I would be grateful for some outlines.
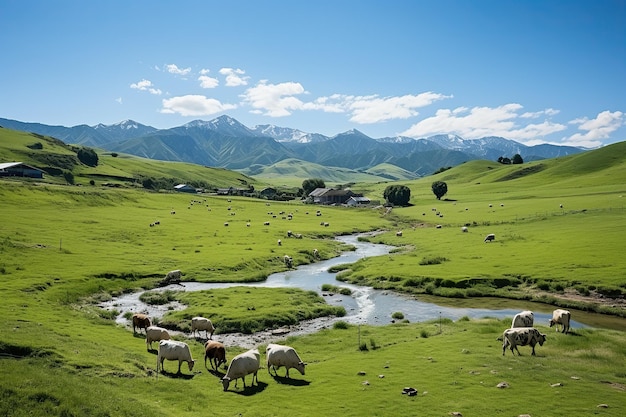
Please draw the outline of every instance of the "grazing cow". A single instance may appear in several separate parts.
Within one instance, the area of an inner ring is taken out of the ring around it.
[[[303,375],[305,375],[305,368],[306,364],[300,358],[295,349],[289,346],[270,343],[266,348],[267,366],[268,372],[271,376],[271,369],[274,368],[274,374],[277,375],[277,369],[283,366],[286,368],[286,377],[289,378],[289,368],[295,368]]]
[[[277,242],[279,247],[280,245],[281,247],[282,243],[281,238],[280,240],[279,238]]]
[[[567,310],[559,309],[553,310],[553,315],[549,322],[550,327],[556,325],[556,332],[560,324],[562,327],[562,333],[568,333],[570,328],[571,313]]]
[[[315,258],[319,258],[320,256],[318,249],[315,248],[313,251],[313,255]]]
[[[143,328],[145,332],[150,325],[151,327],[151,322],[149,316],[145,314],[139,313],[135,313],[132,317],[133,333],[137,332],[136,331],[136,328],[142,329]]]
[[[534,321],[534,315],[532,311],[525,310],[519,313],[514,316],[512,323],[511,328],[524,327],[533,327]]]
[[[484,241],[485,243],[487,242],[491,242],[495,240],[495,234],[489,234],[485,237]]]
[[[212,336],[215,330],[215,328],[210,320],[206,318],[202,317],[193,317],[191,323],[191,332],[194,337],[197,330],[199,337],[201,331],[204,330],[207,337],[207,339],[212,339]],[[210,331],[210,336],[209,334]]]
[[[461,228],[461,231],[465,233],[468,232],[468,227],[464,226]]]
[[[152,348],[152,342],[156,341],[165,340],[170,340],[171,338],[168,331],[166,329],[156,326],[151,326],[146,329],[146,346],[148,350]]]
[[[206,363],[208,358],[214,370],[217,370],[222,363],[226,363],[228,361],[226,359],[225,346],[220,342],[209,340],[204,344],[205,350],[205,368],[208,369]]]
[[[542,346],[546,339],[546,335],[539,332],[536,328],[528,327],[522,327],[520,328],[514,328],[508,329],[503,332],[503,357],[505,354],[506,348],[510,347],[512,353],[514,356],[514,349],[517,350],[518,355],[522,356],[519,351],[518,346],[525,346],[530,345],[532,348],[532,355],[535,355],[535,346],[538,342]]]
[[[283,259],[285,264],[288,268],[292,268],[293,264],[293,260],[292,257],[288,256],[289,255],[284,255]]]
[[[222,379],[223,389],[227,391],[232,380],[235,380],[235,388],[237,385],[237,379],[242,378],[244,385],[246,389],[245,376],[249,374],[253,374],[251,385],[254,385],[255,378],[258,386],[258,371],[260,367],[260,354],[258,349],[252,349],[234,357],[231,362],[225,375]]]
[[[403,235],[403,231],[397,231],[396,234],[396,236],[401,237]]]
[[[181,366],[182,362],[187,362],[190,373],[191,372],[195,363],[192,357],[189,347],[186,343],[172,340],[160,340],[157,358],[157,376],[159,371],[159,365],[162,372],[164,371],[163,364],[164,360],[178,361],[178,369],[177,373],[181,373]]]

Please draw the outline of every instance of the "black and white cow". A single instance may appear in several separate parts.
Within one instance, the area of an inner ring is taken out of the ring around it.
[[[509,346],[514,356],[514,349],[517,350],[518,355],[521,355],[517,346],[525,346],[530,345],[532,348],[532,355],[535,355],[535,346],[538,342],[542,346],[546,339],[546,335],[539,332],[536,328],[528,327],[521,327],[519,328],[512,328],[508,329],[503,332],[503,345],[502,349],[504,357],[507,346],[508,348]]]

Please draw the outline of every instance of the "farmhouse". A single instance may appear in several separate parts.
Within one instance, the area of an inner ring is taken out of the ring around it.
[[[177,184],[179,185],[174,186],[175,191],[182,192],[192,193],[196,193],[197,192],[196,188],[186,184]]]
[[[370,204],[372,202],[366,197],[359,196],[353,195],[355,196],[352,196],[347,200],[346,205],[353,207],[358,206],[365,206]]]
[[[313,203],[326,205],[339,204],[345,204],[349,198],[356,195],[350,190],[340,190],[329,188],[317,188],[310,193],[309,192],[309,196],[313,201]]]
[[[21,162],[9,162],[5,163],[0,163],[0,176],[6,177],[7,176],[25,177],[34,178],[43,178],[44,171],[34,167],[28,165]]]

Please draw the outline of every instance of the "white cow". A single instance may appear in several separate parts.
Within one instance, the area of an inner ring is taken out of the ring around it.
[[[518,328],[514,328],[508,329],[503,332],[503,357],[507,347],[510,347],[512,353],[514,356],[514,349],[517,351],[518,355],[521,355],[517,346],[525,346],[530,345],[532,348],[532,355],[535,355],[535,346],[538,342],[542,346],[546,339],[546,335],[539,332],[536,328],[528,327],[522,327]]]
[[[484,242],[490,242],[495,241],[495,234],[489,234],[485,237]]]
[[[273,367],[275,375],[277,375],[277,369],[283,366],[286,368],[286,377],[289,378],[289,368],[295,368],[303,375],[305,375],[305,368],[306,364],[300,358],[295,349],[289,346],[270,343],[266,348],[267,366],[268,372],[271,376],[271,370]]]
[[[188,362],[189,371],[191,372],[194,366],[195,362],[192,358],[191,352],[188,345],[186,343],[172,340],[160,340],[157,358],[157,377],[159,370],[159,365],[162,372],[164,371],[163,364],[164,360],[178,361],[178,373],[181,373],[181,366],[182,362]]]
[[[170,340],[171,338],[168,331],[166,329],[156,326],[151,326],[146,329],[146,345],[147,349],[152,349],[152,342],[163,340]]]
[[[210,320],[206,318],[202,317],[193,317],[191,324],[191,332],[194,337],[197,330],[199,336],[202,330],[204,330],[207,337],[207,339],[212,339],[212,336],[215,330],[215,328]]]
[[[549,322],[550,327],[556,325],[556,332],[560,324],[562,327],[562,333],[568,333],[570,328],[571,315],[570,311],[561,309],[553,310],[553,315]]]
[[[511,328],[524,327],[532,327],[534,323],[534,315],[532,311],[523,311],[515,315],[512,321]]]
[[[223,385],[224,391],[228,390],[231,381],[235,379],[235,386],[237,386],[237,379],[242,378],[244,385],[246,389],[245,376],[249,374],[253,374],[251,385],[254,385],[255,378],[258,386],[258,376],[257,374],[260,367],[260,354],[258,349],[250,349],[248,351],[238,355],[232,359],[225,376],[221,380]]]

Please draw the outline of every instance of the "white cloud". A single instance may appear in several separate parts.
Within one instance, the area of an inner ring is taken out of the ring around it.
[[[538,118],[544,116],[551,117],[556,115],[561,111],[550,108],[544,110],[536,112],[526,112],[519,116],[522,118]]]
[[[136,83],[132,83],[129,88],[136,89],[137,89],[141,91],[147,91],[155,95],[161,95],[162,91],[159,89],[154,88],[154,87],[151,81],[144,79]]]
[[[452,97],[430,92],[426,92],[418,95],[409,95],[381,98],[377,96],[367,96],[357,97],[347,101],[347,106],[352,115],[350,121],[362,124],[370,124],[395,119],[406,119],[420,114],[415,109],[427,106],[436,101]]]
[[[200,81],[200,86],[203,88],[208,89],[217,87],[219,84],[219,80],[215,78],[207,76],[208,75],[201,75],[198,77],[198,81]]]
[[[582,133],[577,133],[567,138],[566,141],[571,143],[575,146],[597,147],[603,143],[599,140],[609,138],[611,133],[617,130],[624,125],[626,115],[619,111],[611,112],[607,110],[599,113],[595,119],[581,118],[570,121],[569,124],[579,125],[578,129],[586,132]]]
[[[277,84],[269,84],[266,80],[262,80],[254,87],[248,88],[242,96],[244,103],[249,104],[253,109],[252,113],[261,114],[272,117],[278,117],[287,116],[291,114],[293,110],[304,109],[304,102],[293,96],[305,93],[305,91],[301,84],[293,82],[288,82]]]
[[[166,70],[170,73],[178,75],[184,76],[188,75],[191,71],[191,68],[187,68],[183,69],[179,68],[176,64],[169,64],[167,65],[166,66]]]
[[[237,105],[220,103],[220,101],[200,95],[186,95],[162,100],[162,106],[161,113],[170,114],[179,114],[182,116],[208,116],[237,108]]]
[[[226,68],[221,68],[218,72],[226,77],[226,81],[225,85],[229,87],[233,87],[238,86],[247,85],[250,77],[244,75],[245,71],[240,69]]]
[[[123,102],[122,97],[119,97],[114,100],[120,104],[124,103]]]
[[[518,119],[528,119],[531,113],[525,113],[521,116],[518,112],[524,107],[516,103],[510,103],[495,108],[485,107],[475,107],[470,109],[462,107],[453,110],[447,109],[439,109],[434,116],[425,119],[412,126],[400,135],[418,138],[438,134],[452,133],[468,139],[472,139],[490,136],[498,136],[520,141],[531,141],[559,131],[565,130],[567,126],[547,120],[541,123],[520,125]],[[549,109],[542,114],[555,114],[553,109]]]

